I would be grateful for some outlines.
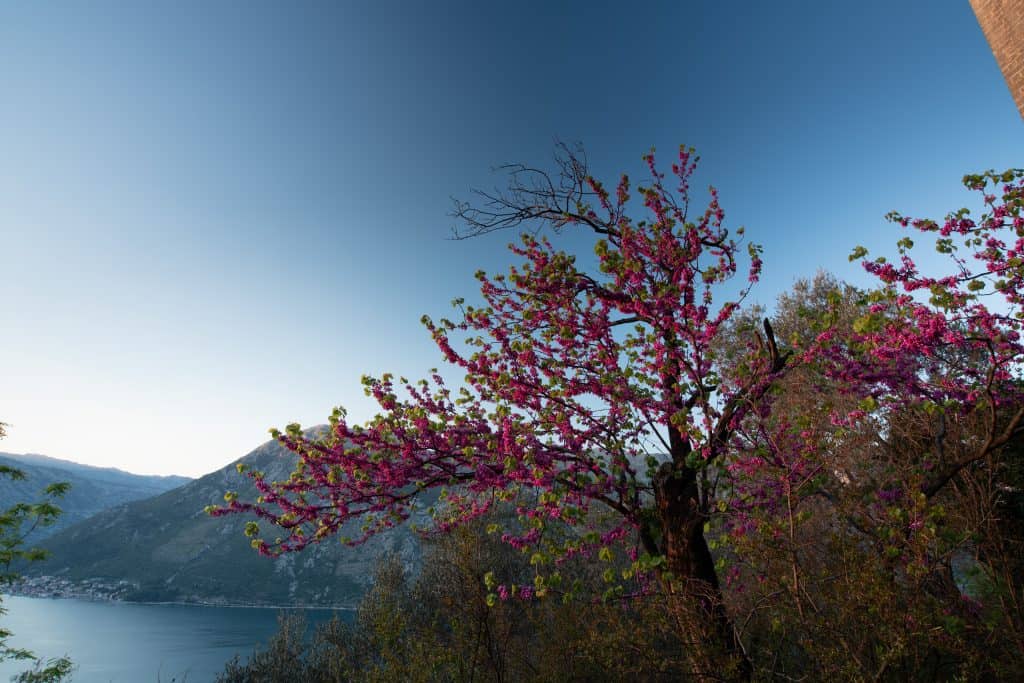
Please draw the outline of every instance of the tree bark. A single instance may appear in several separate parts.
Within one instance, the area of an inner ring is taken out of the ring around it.
[[[672,576],[662,576],[662,582],[672,602],[671,608],[687,648],[686,657],[694,680],[703,681],[731,680],[746,681],[752,677],[752,668],[726,610],[713,559],[704,536],[704,526],[707,516],[702,510],[695,471],[677,462],[664,463],[656,479],[656,500],[662,533],[662,551],[666,559],[666,569]]]

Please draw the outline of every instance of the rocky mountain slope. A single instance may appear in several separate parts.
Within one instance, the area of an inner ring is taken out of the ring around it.
[[[25,573],[30,576],[48,575],[71,581],[95,580],[128,583],[133,587],[122,596],[133,601],[176,601],[229,604],[348,606],[356,604],[369,582],[377,559],[387,553],[397,554],[410,568],[419,561],[419,539],[404,525],[361,546],[352,549],[331,538],[300,553],[272,559],[257,555],[242,532],[249,517],[241,515],[213,518],[203,512],[206,505],[222,503],[225,490],[237,490],[241,498],[251,500],[256,494],[248,479],[236,471],[237,462],[154,498],[122,504],[55,534],[41,545],[53,554],[50,560],[27,567]],[[294,455],[272,440],[239,460],[250,467],[267,472],[268,478],[286,479],[293,467]]]
[[[35,454],[18,454],[0,453],[0,464],[21,470],[27,477],[21,481],[0,476],[0,509],[6,509],[18,502],[34,502],[41,499],[43,489],[53,482],[67,482],[72,485],[65,497],[57,502],[63,513],[53,526],[39,527],[27,538],[29,543],[36,543],[105,509],[132,501],[151,497],[187,483],[191,479],[177,476],[147,476],[133,474],[112,468],[99,468]]]

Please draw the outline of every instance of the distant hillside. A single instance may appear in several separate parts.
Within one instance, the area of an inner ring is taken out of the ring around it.
[[[39,500],[45,486],[57,482],[70,482],[71,490],[57,503],[63,512],[54,526],[40,527],[29,537],[29,542],[36,543],[103,510],[128,502],[153,496],[187,483],[190,479],[177,476],[146,476],[133,474],[111,468],[99,468],[34,454],[18,454],[0,453],[0,464],[19,469],[27,475],[24,480],[13,481],[5,477],[0,477],[0,509],[6,509],[17,502],[33,502]]]
[[[237,474],[235,463],[159,496],[118,506],[54,535],[41,546],[53,552],[50,560],[27,567],[25,574],[57,576],[74,581],[93,579],[130,582],[136,586],[127,599],[143,601],[174,601],[237,604],[350,606],[356,603],[370,581],[375,562],[383,553],[395,553],[411,566],[419,557],[418,539],[403,525],[357,548],[349,548],[331,539],[298,553],[273,560],[257,555],[242,531],[249,517],[240,515],[212,518],[203,512],[205,505],[222,503],[225,490],[237,490],[242,498],[253,499],[256,494],[247,477]],[[247,465],[266,472],[269,478],[286,479],[295,465],[294,455],[272,440],[240,459]]]

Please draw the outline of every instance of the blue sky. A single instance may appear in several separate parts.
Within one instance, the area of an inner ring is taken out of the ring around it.
[[[762,303],[823,266],[854,282],[864,282],[845,256],[856,243],[882,251],[899,237],[882,218],[889,209],[935,216],[970,201],[958,182],[964,172],[1024,165],[1024,126],[967,1],[720,3],[410,2],[344,3],[5,3],[0,9],[0,228],[0,420],[12,424],[0,450],[30,451],[139,472],[198,475],[224,465],[263,441],[270,426],[319,423],[340,403],[361,419],[373,409],[358,386],[361,374],[391,370],[417,377],[441,361],[418,318],[447,314],[452,297],[473,294],[475,269],[502,270],[511,263],[504,246],[514,234],[450,242],[449,198],[503,182],[489,168],[507,161],[547,162],[554,138],[583,141],[598,177],[641,172],[640,155],[654,145],[668,158],[680,142],[695,146],[704,159],[695,185],[717,185],[729,221],[765,246],[765,277],[755,296]]]

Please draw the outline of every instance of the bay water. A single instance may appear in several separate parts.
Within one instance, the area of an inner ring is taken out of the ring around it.
[[[7,645],[27,648],[43,658],[69,656],[77,667],[71,679],[76,683],[183,683],[205,683],[213,679],[236,653],[244,661],[254,648],[264,646],[277,629],[278,608],[218,607],[169,604],[146,604],[3,596],[3,606],[8,612],[0,618],[0,626],[14,632]],[[329,621],[335,616],[350,621],[355,613],[345,610],[299,610],[305,615],[310,633],[317,624]],[[0,662],[0,681],[7,681],[15,674],[28,668],[26,662]]]

